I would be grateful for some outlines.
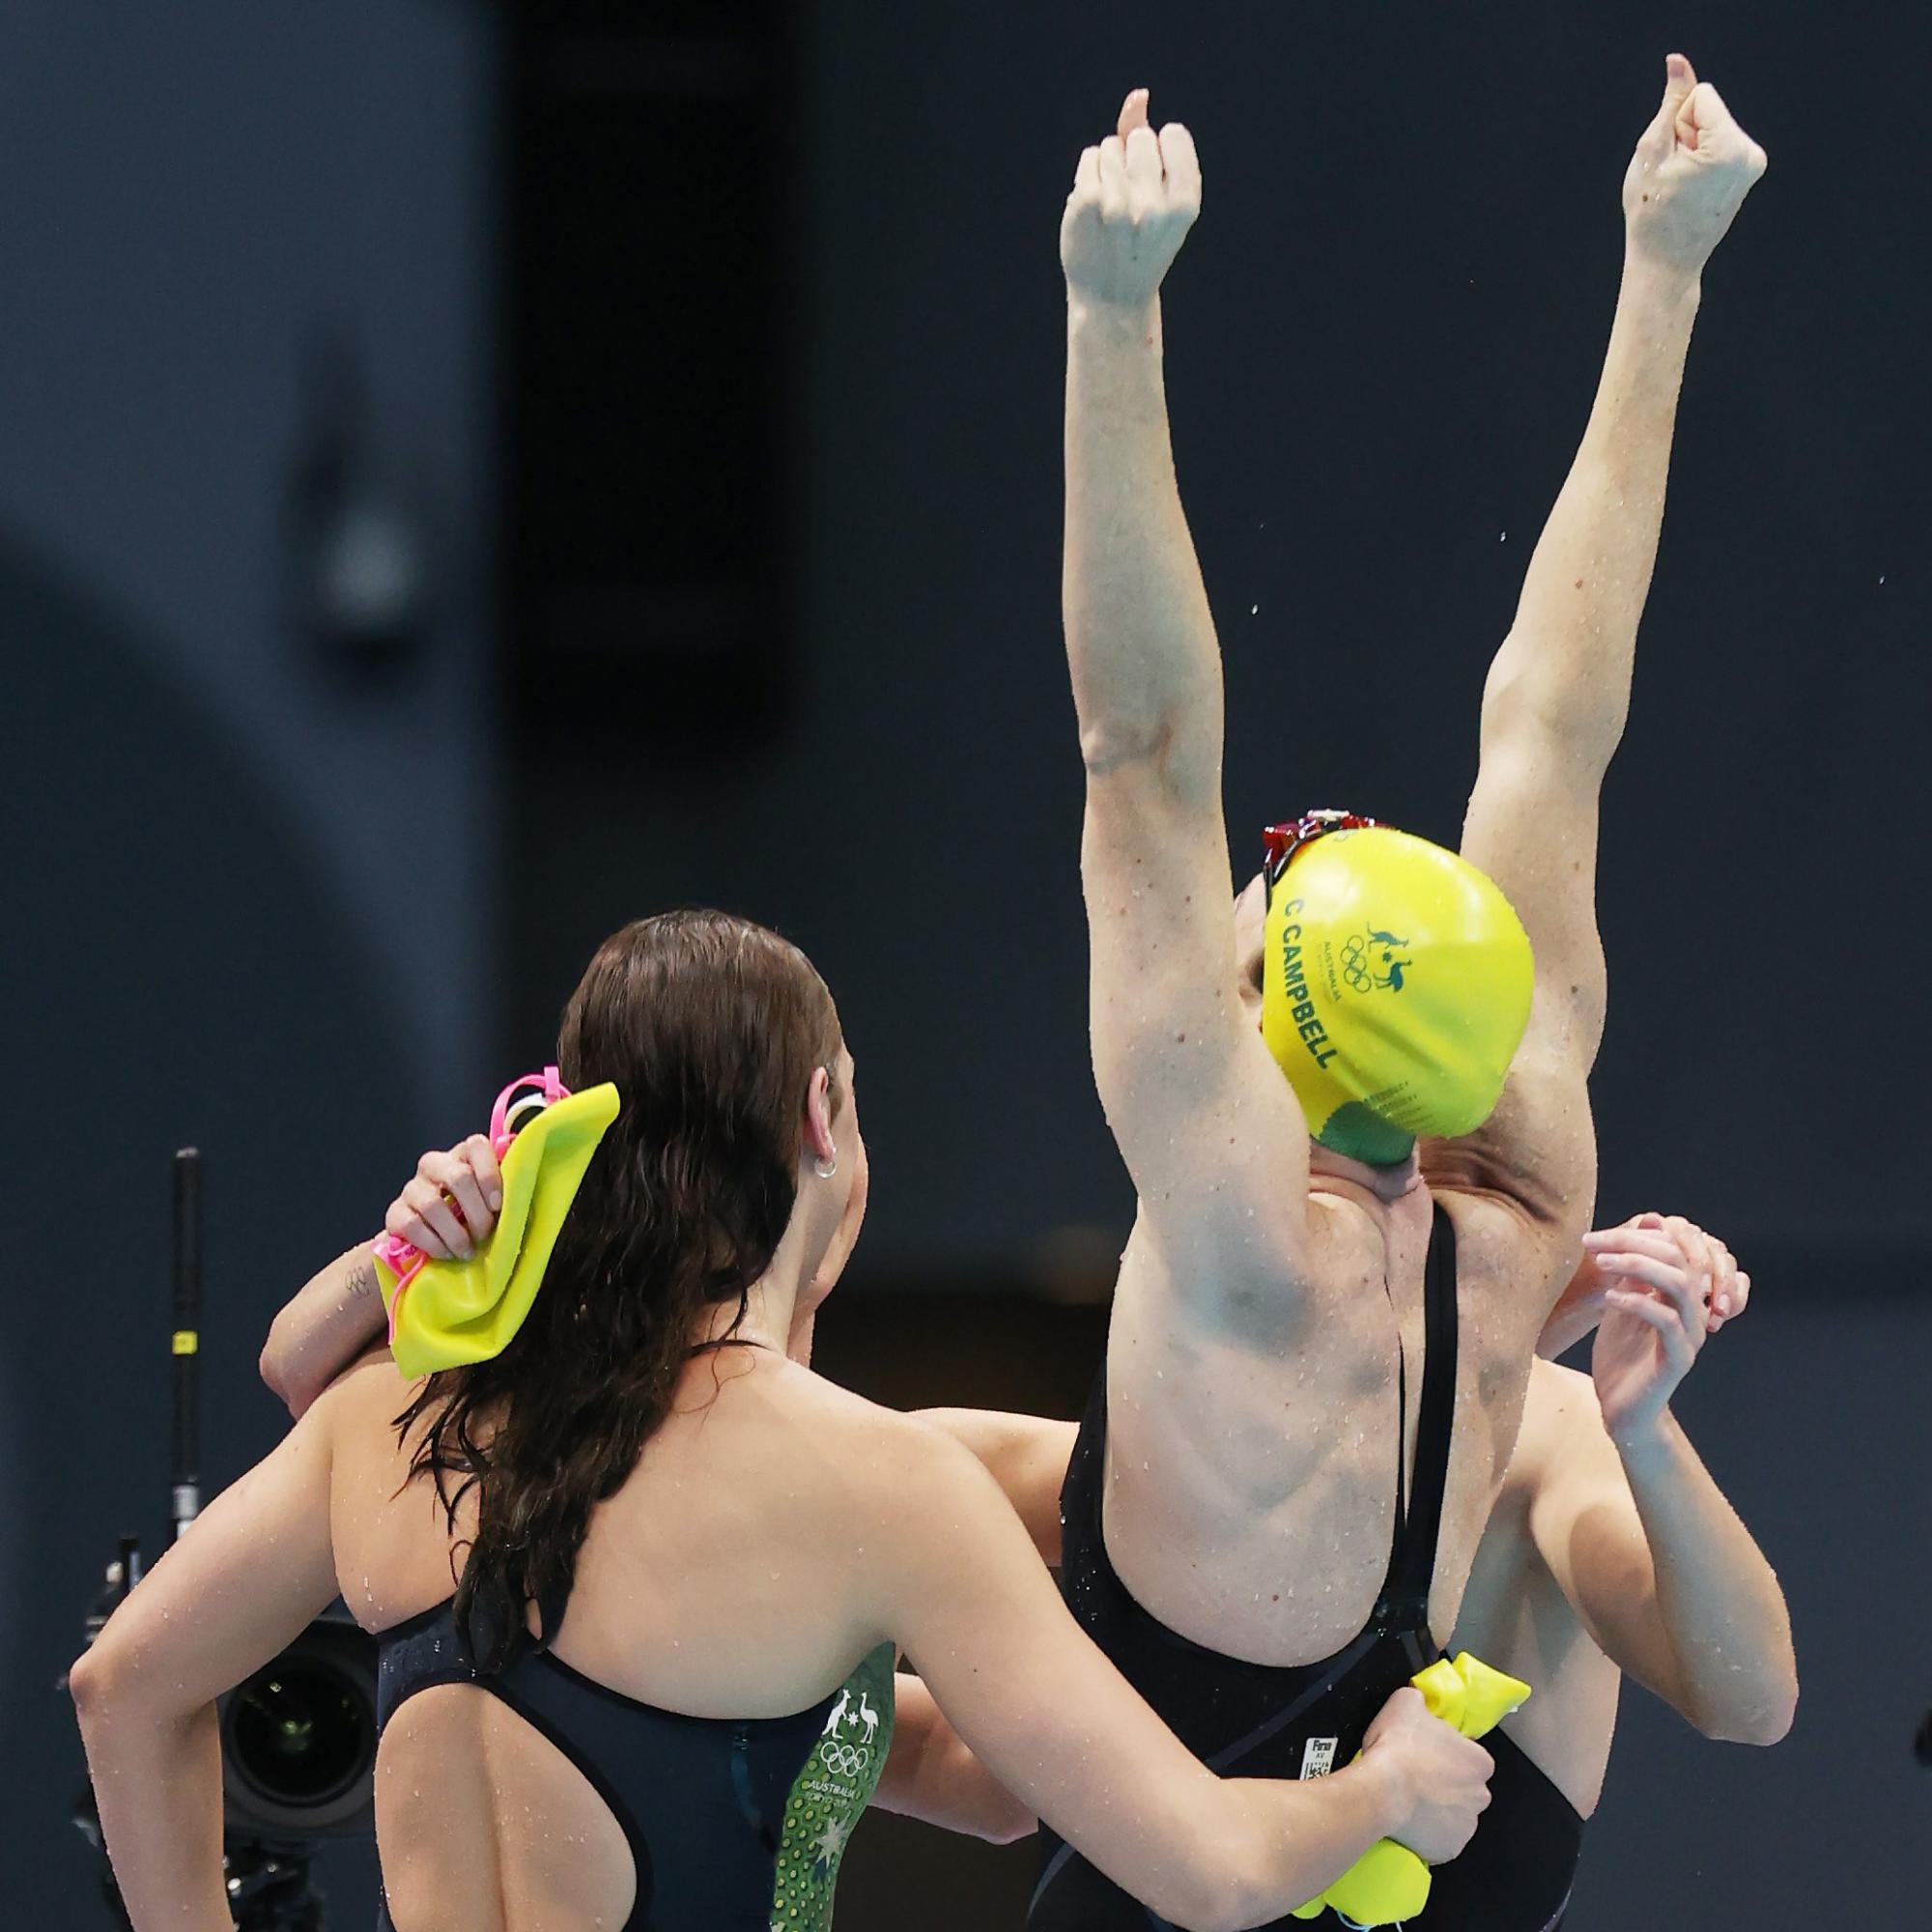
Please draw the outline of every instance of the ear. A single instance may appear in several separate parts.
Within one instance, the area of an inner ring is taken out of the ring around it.
[[[832,1109],[829,1070],[821,1066],[812,1075],[808,1091],[806,1113],[806,1153],[814,1159],[829,1161],[836,1158],[837,1151],[831,1124]]]

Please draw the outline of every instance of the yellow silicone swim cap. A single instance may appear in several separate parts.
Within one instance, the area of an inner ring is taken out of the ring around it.
[[[1403,1160],[1418,1136],[1452,1137],[1473,1131],[1493,1109],[1529,1016],[1533,973],[1531,944],[1496,884],[1458,855],[1413,836],[1339,813],[1324,813],[1271,830],[1263,990],[1263,1036],[1300,1099],[1312,1135],[1337,1151],[1382,1165]]]

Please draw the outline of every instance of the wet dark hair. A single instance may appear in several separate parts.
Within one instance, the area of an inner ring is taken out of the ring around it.
[[[621,1106],[589,1166],[523,1327],[497,1358],[434,1375],[395,1423],[401,1439],[424,1424],[410,1474],[432,1476],[451,1525],[468,1492],[478,1492],[478,1521],[458,1580],[455,1610],[486,1668],[500,1664],[523,1631],[528,1603],[557,1605],[568,1592],[593,1507],[619,1491],[668,1411],[682,1370],[695,1353],[728,1342],[745,1316],[749,1291],[768,1268],[794,1208],[808,1086],[815,1070],[835,1064],[843,1042],[831,993],[802,952],[767,928],[716,911],[684,911],[637,921],[604,942],[562,1013],[557,1065],[572,1090],[613,1081]],[[730,1325],[714,1343],[694,1345],[691,1335],[707,1307],[736,1301]]]

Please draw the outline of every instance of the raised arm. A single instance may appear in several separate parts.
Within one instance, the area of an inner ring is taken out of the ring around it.
[[[298,1421],[315,1399],[337,1378],[385,1340],[386,1319],[369,1245],[359,1243],[314,1275],[275,1318],[258,1364],[263,1380]],[[476,1134],[452,1150],[424,1152],[415,1174],[390,1206],[384,1218],[385,1231],[414,1244],[436,1260],[468,1255],[490,1235],[501,1198],[500,1174],[488,1137]]]
[[[1144,1904],[1183,1927],[1233,1928],[1267,1922],[1318,1894],[1379,1836],[1394,1835],[1430,1859],[1461,1850],[1487,1797],[1488,1754],[1427,1717],[1416,1692],[1400,1691],[1372,1729],[1361,1760],[1328,1778],[1307,1782],[1219,1779],[1193,1759],[1073,1622],[1013,1513],[970,1453],[934,1431],[921,1431],[883,1494],[878,1532],[899,1560],[878,1574],[877,1626],[898,1636],[952,1728],[992,1777]]]
[[[1730,1266],[1728,1253],[1687,1223],[1625,1228],[1590,1236],[1597,1265],[1609,1285],[1592,1364],[1596,1403],[1574,1378],[1564,1378],[1577,1392],[1546,1449],[1528,1517],[1536,1548],[1600,1649],[1710,1737],[1755,1744],[1776,1743],[1790,1727],[1798,1690],[1789,1616],[1776,1575],[1691,1446],[1668,1403],[1715,1326],[1718,1294],[1741,1309],[1749,1279]]]
[[[1229,911],[1230,867],[1221,800],[1223,700],[1218,643],[1178,491],[1163,384],[1159,287],[1200,208],[1201,170],[1185,128],[1149,128],[1146,93],[1136,92],[1122,110],[1118,133],[1082,154],[1060,240],[1068,294],[1064,611],[1066,644],[1087,779],[1082,867],[1090,928],[1092,1046],[1100,1098],[1157,1240],[1211,1241],[1225,1269],[1249,1260],[1277,1286],[1300,1273],[1308,1136],[1297,1106],[1243,1011]]]
[[[1627,722],[1635,639],[1659,540],[1678,394],[1705,264],[1765,164],[1765,156],[1681,56],[1670,55],[1663,102],[1639,141],[1623,185],[1626,241],[1623,279],[1600,386],[1579,449],[1533,554],[1513,625],[1489,672],[1482,711],[1480,770],[1463,829],[1463,853],[1496,880],[1520,915],[1536,952],[1533,1013],[1501,1104],[1477,1135],[1429,1155],[1432,1179],[1500,1190],[1573,1237],[1586,1225],[1596,1166],[1584,1086],[1603,1034],[1606,982],[1594,899],[1600,785]]]

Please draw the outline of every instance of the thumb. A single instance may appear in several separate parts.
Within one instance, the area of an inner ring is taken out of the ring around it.
[[[1645,135],[1645,144],[1666,156],[1680,137],[1690,146],[1695,146],[1695,125],[1687,118],[1687,109],[1698,82],[1690,63],[1683,54],[1671,53],[1666,58],[1666,80],[1660,108]]]

